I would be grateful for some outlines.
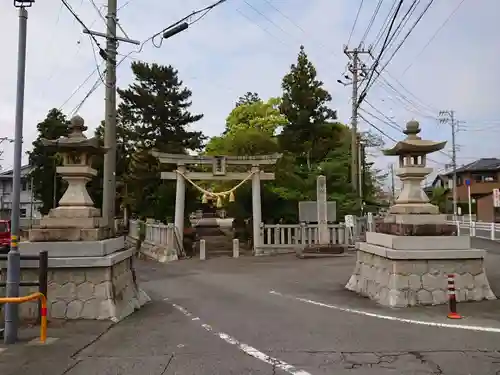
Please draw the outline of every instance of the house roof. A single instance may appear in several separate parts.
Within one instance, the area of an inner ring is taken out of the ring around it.
[[[482,158],[456,169],[456,173],[466,172],[485,171],[496,171],[500,170],[500,159],[496,158]],[[451,176],[454,172],[452,171],[447,173],[446,172],[446,176]]]
[[[8,170],[0,172],[0,179],[12,179],[13,175],[13,170],[11,169],[9,170]],[[25,165],[21,167],[21,174],[22,176],[27,174],[28,173],[29,173],[31,166],[29,165]]]

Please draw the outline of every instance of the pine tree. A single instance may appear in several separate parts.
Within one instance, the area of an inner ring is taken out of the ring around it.
[[[29,153],[29,163],[32,168],[30,174],[33,184],[34,196],[43,203],[39,211],[43,214],[47,214],[52,207],[59,201],[66,188],[66,184],[62,180],[56,173],[56,166],[61,165],[61,159],[56,150],[48,148],[42,144],[42,139],[56,139],[60,137],[68,135],[68,128],[69,122],[64,114],[59,110],[54,108],[49,111],[45,119],[41,122],[37,124],[38,135],[36,139],[33,143],[33,149]]]
[[[178,71],[171,66],[133,62],[132,69],[136,81],[124,90],[119,89],[118,92],[122,101],[119,106],[118,111],[119,120],[125,128],[130,126],[136,136],[136,142],[146,149],[156,149],[163,152],[184,153],[188,150],[198,150],[202,148],[205,138],[201,132],[188,130],[188,126],[200,120],[204,116],[200,114],[192,115],[189,111],[191,104],[190,98],[192,93],[188,88],[183,87],[183,83],[178,77]]]
[[[292,64],[290,72],[282,79],[283,94],[280,109],[281,113],[286,117],[288,121],[280,135],[280,146],[285,152],[289,152],[306,157],[308,165],[316,160],[310,152],[315,149],[315,140],[318,134],[324,134],[323,126],[330,120],[337,120],[336,111],[331,109],[327,105],[332,99],[330,94],[323,87],[323,82],[317,79],[317,72],[301,45],[296,64]]]
[[[124,172],[123,185],[126,190],[127,200],[132,206],[135,213],[160,220],[173,216],[175,200],[175,188],[173,182],[161,182],[160,177],[160,170],[161,166],[155,158],[149,152],[154,149],[161,152],[174,153],[185,153],[189,150],[198,150],[202,148],[205,138],[201,132],[189,130],[189,126],[201,119],[203,115],[190,113],[191,99],[192,92],[186,88],[178,77],[178,72],[171,66],[164,66],[139,62],[133,62],[132,69],[136,81],[124,90],[118,90],[121,100],[118,110],[118,118],[119,126],[126,131],[127,154],[132,155],[132,159],[124,161]],[[186,203],[192,202],[194,197],[191,189],[187,187],[186,196]],[[186,215],[190,208],[186,207]]]

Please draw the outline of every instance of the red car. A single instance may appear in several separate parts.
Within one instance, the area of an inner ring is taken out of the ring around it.
[[[10,247],[11,233],[11,224],[10,220],[0,220],[0,253],[6,253],[8,252]]]

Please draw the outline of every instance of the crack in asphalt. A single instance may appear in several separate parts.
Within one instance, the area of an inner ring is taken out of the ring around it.
[[[474,350],[434,350],[386,352],[354,351],[310,350],[270,350],[274,353],[280,352],[280,353],[322,355],[330,355],[334,357],[321,364],[308,363],[308,367],[315,366],[321,368],[333,366],[340,366],[347,370],[368,369],[376,370],[378,368],[388,370],[397,371],[410,366],[418,366],[418,373],[433,375],[445,375],[445,370],[443,370],[439,364],[429,358],[429,355],[450,354],[458,354],[473,355],[477,360],[489,359],[491,364],[500,366],[500,351],[478,349]],[[76,363],[64,372],[67,373],[78,364],[87,359],[90,360],[97,357],[102,358],[125,358],[129,359],[140,358],[144,359],[149,358],[161,357],[161,355],[150,355],[133,357],[125,356],[88,355],[90,356],[79,356]],[[191,355],[196,354],[209,357],[217,354],[208,352],[199,351],[197,352],[182,353],[176,352],[171,354],[160,375],[166,375],[173,360],[184,355]],[[272,368],[271,375],[281,374],[280,369],[274,361],[269,361]],[[293,363],[296,361],[291,361],[296,367],[301,367],[301,363]],[[500,367],[495,373],[496,375],[500,375]]]

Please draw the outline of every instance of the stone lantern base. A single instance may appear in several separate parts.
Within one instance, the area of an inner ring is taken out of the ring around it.
[[[109,238],[110,230],[106,227],[100,214],[100,210],[93,207],[83,206],[66,207],[62,206],[50,210],[48,215],[41,218],[40,223],[37,228],[32,228],[29,232],[29,241],[35,242],[58,241],[98,241]]]
[[[448,303],[447,290],[447,274],[454,274],[457,297],[457,302],[489,300],[496,299],[491,289],[485,272],[484,263],[486,252],[482,250],[470,248],[470,237],[452,236],[400,236],[382,233],[368,232],[366,236],[366,242],[358,243],[357,258],[355,269],[346,286],[347,289],[369,298],[382,305],[393,307],[406,307],[420,305],[436,305]]]
[[[119,321],[134,312],[150,300],[146,293],[140,289],[137,283],[133,263],[134,249],[115,251],[113,249],[123,244],[123,238],[116,238],[94,247],[91,242],[83,243],[51,243],[55,246],[46,247],[47,243],[21,243],[20,251],[24,254],[35,254],[42,250],[49,250],[48,295],[48,313],[49,319],[82,319]],[[28,281],[34,281],[38,279],[38,262],[28,261],[21,261],[21,280]],[[30,320],[37,318],[38,310],[36,302],[20,304],[20,318]],[[37,287],[21,287],[21,294],[25,295],[37,291]],[[5,262],[0,262],[0,280],[5,280],[6,275],[4,271],[6,266]],[[90,249],[90,253],[83,252],[85,248]],[[100,254],[96,251],[100,248]]]

